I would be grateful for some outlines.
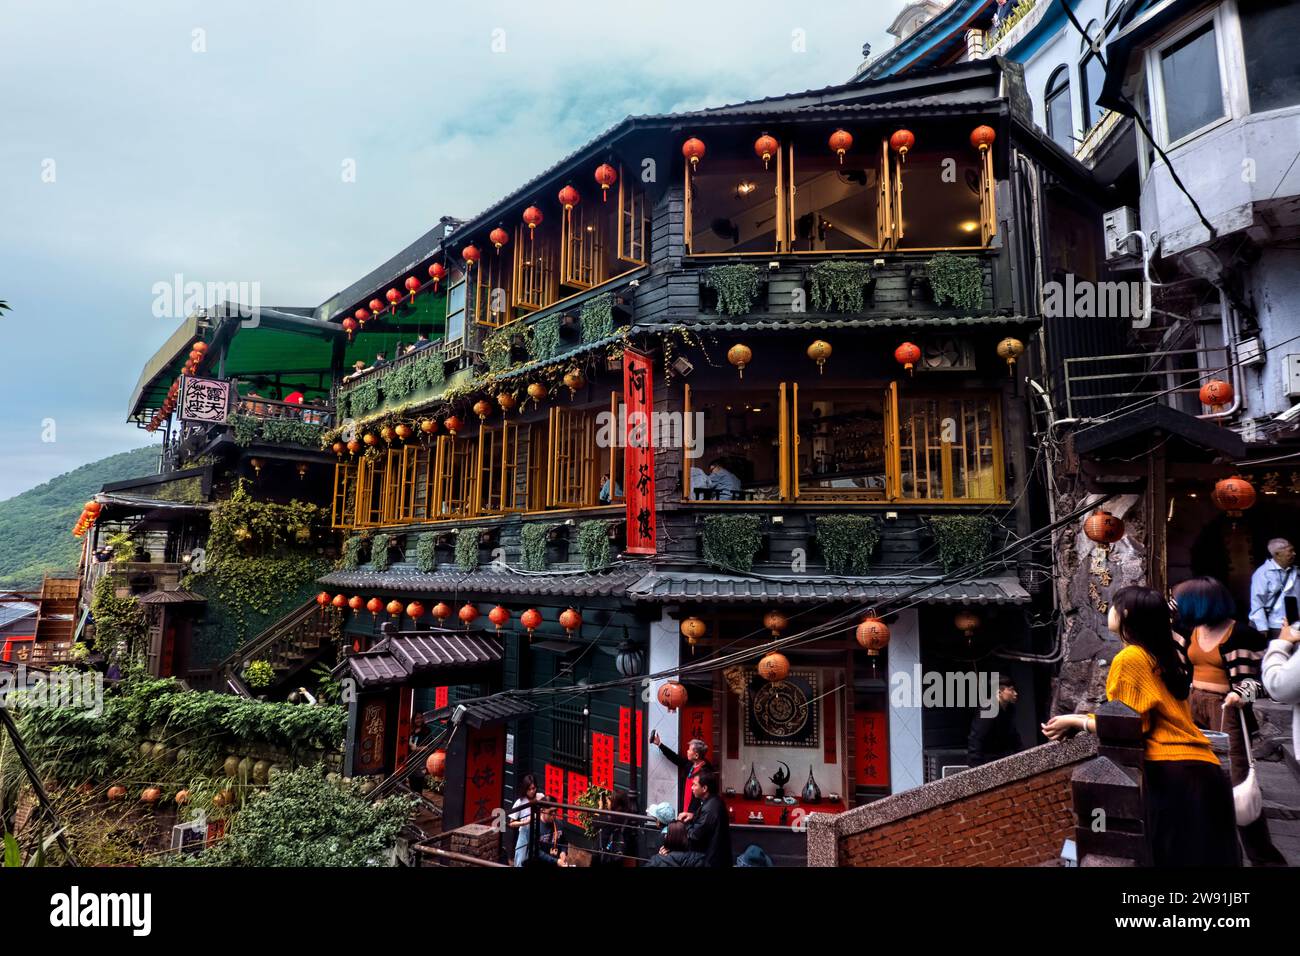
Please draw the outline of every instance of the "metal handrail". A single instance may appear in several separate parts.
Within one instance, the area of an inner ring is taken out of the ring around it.
[[[1117,398],[1138,399],[1197,393],[1204,378],[1218,368],[1219,364],[1207,365],[1198,361],[1195,367],[1183,368],[1169,365],[1167,360],[1181,356],[1222,355],[1227,357],[1227,364],[1231,364],[1233,351],[1230,345],[1180,349],[1164,349],[1154,352],[1136,352],[1097,356],[1074,357],[1063,359],[1065,398],[1067,415],[1072,418],[1077,417],[1076,403],[1091,402]],[[1109,381],[1124,379],[1134,381],[1136,386],[1125,391],[1083,395],[1075,394],[1080,383]],[[1128,371],[1079,374],[1074,369],[1087,363],[1111,363],[1124,361],[1145,363],[1143,368]],[[1155,376],[1174,377],[1187,376],[1190,384],[1140,390],[1136,387],[1144,379]]]

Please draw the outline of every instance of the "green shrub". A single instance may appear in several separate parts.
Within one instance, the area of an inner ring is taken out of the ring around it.
[[[703,533],[704,559],[719,566],[724,570],[746,572],[752,569],[754,559],[762,548],[761,518],[756,515],[710,515],[705,519]]]
[[[873,517],[850,515],[824,515],[816,518],[816,537],[826,561],[827,570],[833,574],[863,575],[867,573],[871,556],[880,537],[879,525]]]

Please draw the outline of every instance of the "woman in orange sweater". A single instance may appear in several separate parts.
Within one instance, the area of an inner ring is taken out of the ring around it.
[[[1114,594],[1107,625],[1126,644],[1111,662],[1107,680],[1107,698],[1125,703],[1142,717],[1145,746],[1143,785],[1147,836],[1154,865],[1161,867],[1202,865],[1239,866],[1241,862],[1231,789],[1206,737],[1195,727],[1188,700],[1192,681],[1173,638],[1168,603],[1157,591],[1140,587],[1127,587]],[[1096,732],[1093,715],[1076,714],[1055,716],[1041,728],[1048,738],[1056,740],[1078,731]]]

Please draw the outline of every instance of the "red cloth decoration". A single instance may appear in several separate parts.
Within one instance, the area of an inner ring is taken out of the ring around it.
[[[615,770],[614,753],[615,741],[612,735],[593,732],[591,736],[592,740],[592,770],[591,779],[594,784],[610,790],[614,790]]]

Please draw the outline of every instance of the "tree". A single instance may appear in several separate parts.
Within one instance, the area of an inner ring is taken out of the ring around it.
[[[225,838],[209,849],[185,861],[197,866],[280,866],[284,867],[385,866],[399,831],[412,813],[413,801],[402,797],[391,797],[373,804],[360,795],[356,783],[340,787],[324,780],[318,768],[303,768],[275,775],[268,789],[252,796],[247,804],[233,816]]]

